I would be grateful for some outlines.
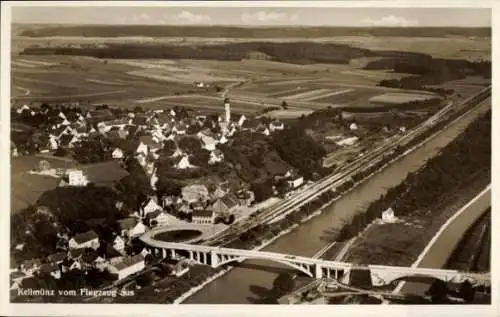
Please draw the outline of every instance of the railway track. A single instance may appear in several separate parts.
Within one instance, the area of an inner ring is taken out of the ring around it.
[[[476,95],[463,102],[460,107],[455,109],[453,103],[449,103],[429,118],[422,124],[401,137],[397,138],[393,137],[382,145],[352,162],[346,165],[340,170],[319,180],[304,191],[296,195],[276,206],[264,211],[260,212],[252,221],[234,225],[218,235],[204,242],[205,245],[225,245],[235,240],[243,233],[258,225],[271,223],[276,220],[284,217],[289,213],[293,212],[322,194],[339,186],[351,179],[353,175],[361,170],[379,162],[395,151],[398,146],[404,146],[417,136],[421,135],[428,129],[445,119],[447,113],[452,118],[452,122],[459,119],[491,94],[491,85]]]

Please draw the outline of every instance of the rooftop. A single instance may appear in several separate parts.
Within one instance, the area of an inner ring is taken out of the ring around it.
[[[214,213],[212,210],[200,210],[198,211],[194,211],[192,215],[194,219],[194,217],[212,217]]]
[[[117,263],[115,266],[116,269],[121,270],[122,270],[140,262],[144,261],[144,257],[140,254],[130,257],[124,258],[122,262]]]
[[[221,198],[221,201],[229,208],[231,208],[239,204],[239,202],[237,198],[232,194],[227,194]]]
[[[96,239],[98,239],[98,236],[96,232],[92,230],[89,230],[89,231],[79,234],[78,234],[72,238],[79,244],[90,241]]]
[[[118,221],[121,230],[126,229],[130,229],[132,228],[137,224],[137,220],[134,218],[127,218],[119,220]]]

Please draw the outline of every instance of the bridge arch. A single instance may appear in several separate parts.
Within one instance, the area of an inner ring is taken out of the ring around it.
[[[253,256],[251,257],[237,257],[231,258],[227,260],[221,261],[218,262],[216,266],[220,266],[228,264],[232,262],[235,262],[249,259],[254,260],[265,260],[278,263],[283,264],[299,271],[305,274],[310,277],[314,277],[314,273],[301,266],[289,261],[278,259],[274,259],[266,257],[263,257]]]

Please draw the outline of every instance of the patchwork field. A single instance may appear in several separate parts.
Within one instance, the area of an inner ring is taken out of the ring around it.
[[[275,107],[286,101],[295,113],[331,106],[364,106],[370,98],[389,92],[397,92],[401,90],[376,86],[382,79],[399,79],[409,75],[381,70],[362,70],[367,63],[382,57],[370,55],[363,57],[354,56],[348,64],[328,64],[320,59],[315,63],[295,64],[268,60],[246,59],[239,60],[195,59],[143,59],[137,58],[121,59],[115,58],[104,59],[66,55],[18,55],[22,50],[29,47],[105,48],[111,45],[167,45],[188,46],[251,42],[301,42],[346,44],[353,48],[345,52],[362,49],[368,49],[374,52],[393,51],[423,53],[442,58],[490,59],[491,41],[490,37],[468,36],[392,36],[346,35],[342,32],[335,36],[329,35],[304,38],[285,37],[251,38],[245,36],[209,38],[205,36],[199,37],[150,37],[146,36],[114,37],[96,37],[66,36],[36,37],[18,36],[23,32],[16,32],[13,38],[12,75],[11,96],[15,103],[63,102],[104,103],[126,107],[168,107],[179,105],[210,111],[221,111],[223,97],[230,97],[234,112],[252,113],[270,107]],[[467,79],[462,82],[451,82],[441,86],[457,90],[467,96],[478,90]],[[193,82],[206,82],[210,87],[197,88]],[[291,113],[280,112],[280,116],[293,117]],[[478,86],[486,84],[478,80]]]

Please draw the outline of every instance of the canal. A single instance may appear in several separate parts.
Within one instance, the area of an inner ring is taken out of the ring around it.
[[[262,250],[293,254],[303,256],[312,256],[330,242],[325,237],[327,232],[339,230],[343,223],[350,220],[356,213],[364,211],[368,204],[375,200],[389,188],[397,185],[403,181],[408,173],[415,171],[420,167],[430,158],[434,156],[465,129],[478,115],[490,109],[489,99],[473,111],[441,132],[434,138],[421,147],[363,183],[337,201],[320,215],[312,219],[293,231],[277,240]],[[274,280],[282,270],[287,270],[286,266],[266,261],[250,260],[239,264],[226,274],[209,284],[186,300],[184,303],[191,304],[248,304],[256,302],[272,289]]]

